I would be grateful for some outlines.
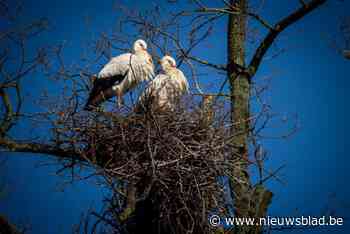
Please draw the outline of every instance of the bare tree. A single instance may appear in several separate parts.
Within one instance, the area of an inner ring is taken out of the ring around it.
[[[301,20],[308,14],[324,4],[326,0],[299,1],[300,7],[276,23],[269,23],[258,14],[258,7],[250,6],[247,0],[223,0],[216,3],[217,7],[209,7],[200,0],[188,2],[186,9],[176,12],[156,6],[146,12],[135,12],[120,6],[118,10],[123,13],[119,20],[114,33],[105,34],[88,46],[93,46],[95,53],[85,56],[78,65],[66,65],[63,59],[64,44],[41,49],[33,56],[27,59],[26,42],[30,37],[39,33],[45,26],[43,19],[20,29],[9,29],[1,34],[0,40],[5,43],[15,43],[10,47],[1,48],[0,73],[2,78],[0,88],[3,105],[0,129],[0,146],[4,151],[27,152],[55,156],[64,170],[70,170],[73,179],[77,177],[76,168],[85,164],[96,169],[96,175],[103,175],[114,194],[107,201],[106,209],[102,213],[91,212],[98,220],[91,225],[94,234],[102,224],[100,231],[119,233],[142,233],[146,230],[153,233],[224,233],[223,226],[213,230],[208,224],[208,217],[212,212],[223,216],[231,215],[230,206],[234,206],[234,214],[238,217],[264,217],[273,195],[263,184],[269,179],[276,178],[279,170],[271,171],[263,166],[265,154],[259,142],[260,133],[274,117],[270,112],[269,106],[259,100],[267,85],[257,85],[254,78],[267,52],[281,33],[288,27]],[[150,43],[152,57],[157,58],[169,53],[176,57],[180,66],[187,70],[193,85],[191,93],[174,112],[138,115],[132,111],[136,94],[132,95],[125,106],[117,109],[111,105],[90,114],[81,110],[91,83],[89,77],[96,72],[94,68],[110,57],[112,53],[127,51],[131,40],[141,35]],[[52,96],[46,94],[38,100],[45,110],[35,114],[24,114],[22,108],[21,81],[39,67],[53,80],[61,83],[62,91]],[[19,121],[24,119],[35,124],[43,123],[50,128],[49,140],[19,140],[9,132]],[[227,61],[219,65],[203,57],[197,49],[211,36],[227,38]],[[246,43],[253,34],[247,26],[249,18],[259,23],[265,33],[254,39],[255,48],[248,63]],[[216,71],[218,78],[213,84],[215,92],[207,92],[200,78],[210,70]],[[252,226],[237,226],[225,231],[232,233],[262,233],[262,227]],[[248,169],[254,165],[259,171],[259,180],[256,184],[251,180]],[[220,21],[226,21],[225,35],[213,32]],[[260,104],[260,112],[252,114],[250,107],[253,99]],[[230,185],[221,186],[216,179],[221,176],[229,177]],[[19,47],[16,60],[11,59],[9,48]],[[82,231],[88,232],[89,220],[81,225]],[[10,63],[19,63],[16,70],[9,72]],[[228,197],[232,197],[235,204],[227,204]],[[12,88],[16,95],[8,96]],[[294,127],[287,135],[294,132]],[[175,4],[176,0],[168,3]]]

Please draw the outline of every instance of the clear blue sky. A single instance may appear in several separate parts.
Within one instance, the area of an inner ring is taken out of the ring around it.
[[[286,140],[266,140],[265,145],[269,153],[268,167],[274,169],[283,164],[287,164],[281,175],[286,185],[273,180],[268,185],[275,195],[269,214],[275,216],[312,215],[319,216],[326,207],[336,208],[336,215],[346,218],[344,227],[334,229],[334,233],[349,233],[350,229],[349,221],[350,195],[348,184],[350,160],[347,151],[350,116],[347,91],[350,86],[349,76],[350,62],[344,59],[330,48],[327,37],[334,35],[341,18],[350,8],[350,2],[332,1],[307,17],[301,22],[294,25],[281,35],[278,46],[286,48],[286,52],[275,59],[266,61],[257,75],[257,79],[272,75],[272,84],[267,97],[275,112],[290,114],[298,113],[300,128],[296,135]],[[99,208],[105,192],[91,182],[78,182],[64,186],[64,192],[57,192],[64,182],[61,177],[54,175],[55,167],[36,167],[39,162],[48,162],[41,157],[16,154],[9,155],[6,167],[1,167],[0,173],[2,180],[6,185],[7,195],[0,199],[0,213],[8,215],[10,219],[17,223],[32,223],[33,233],[44,234],[69,233],[73,225],[78,223],[81,213],[92,207]],[[67,41],[66,59],[72,61],[79,57],[84,43],[93,36],[103,31],[108,33],[118,13],[112,9],[114,1],[110,0],[100,1],[65,1],[25,0],[23,21],[42,16],[49,18],[52,28],[36,43]],[[275,1],[269,0],[263,14],[268,20],[274,22],[295,7],[298,1]],[[225,61],[225,46],[216,37],[207,42],[214,47],[202,46],[197,53],[201,52],[201,57],[211,59],[219,64]],[[126,5],[144,10],[149,1],[123,1]],[[38,77],[29,77],[31,85],[27,92],[40,89],[42,83]],[[303,231],[303,233],[329,233],[332,227]],[[92,19],[92,27],[89,31],[84,25],[84,19],[88,14]],[[224,21],[218,24],[218,33],[225,31]],[[202,83],[208,82],[208,78],[203,78]],[[278,130],[270,130],[271,135]],[[216,73],[210,73],[211,77]]]

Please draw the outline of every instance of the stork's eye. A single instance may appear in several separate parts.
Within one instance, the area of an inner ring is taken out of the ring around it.
[[[169,60],[168,59],[168,64],[173,67],[175,67],[175,65],[173,61]]]

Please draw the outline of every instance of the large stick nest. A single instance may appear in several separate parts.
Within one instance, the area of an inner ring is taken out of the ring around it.
[[[154,220],[164,229],[177,233],[205,233],[208,229],[208,214],[223,206],[223,190],[217,182],[218,176],[228,175],[228,169],[234,160],[228,157],[230,137],[230,131],[225,127],[226,119],[225,111],[213,110],[218,114],[214,117],[209,113],[200,108],[186,106],[173,111],[141,114],[129,113],[125,116],[111,112],[97,112],[90,114],[88,118],[79,118],[74,121],[76,126],[79,119],[79,128],[75,137],[82,147],[82,155],[87,159],[103,168],[104,174],[111,178],[117,178],[135,186],[137,190],[135,200],[140,201],[148,198],[157,211]]]

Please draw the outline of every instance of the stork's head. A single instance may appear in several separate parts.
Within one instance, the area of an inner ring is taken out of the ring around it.
[[[174,68],[176,68],[176,63],[175,59],[170,56],[167,55],[163,57],[160,61],[161,67],[164,72],[168,72],[170,70]]]
[[[135,41],[133,47],[133,49],[135,53],[141,51],[146,51],[147,49],[147,44],[144,40],[140,39],[139,39]]]

